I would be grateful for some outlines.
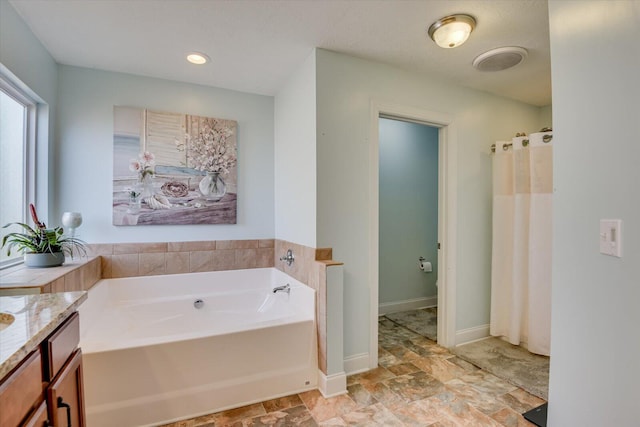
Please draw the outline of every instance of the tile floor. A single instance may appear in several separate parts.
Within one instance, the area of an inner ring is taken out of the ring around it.
[[[399,426],[441,427],[448,426],[477,426],[514,427],[533,426],[519,414],[545,403],[544,401],[464,361],[430,340],[385,318],[381,318],[379,326],[379,367],[374,370],[348,377],[348,394],[326,399],[316,390],[166,425],[165,427],[228,426],[236,427],[263,426]]]
[[[434,341],[437,341],[437,308],[435,307],[421,309],[411,310],[386,314],[385,317],[405,327],[410,330]]]
[[[546,400],[548,396],[549,374],[550,358],[530,353],[523,347],[513,345],[497,337],[493,337],[460,346],[452,350],[455,355],[494,375],[498,376],[540,398]]]
[[[460,346],[451,350],[455,355],[478,367],[503,379],[545,400],[548,398],[549,367],[550,361],[549,357],[530,353],[523,347],[512,345],[499,338],[493,337]],[[437,307],[385,314],[385,317],[402,326],[434,341],[437,341]]]

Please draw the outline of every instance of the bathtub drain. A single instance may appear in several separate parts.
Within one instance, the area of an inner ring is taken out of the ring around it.
[[[194,301],[194,307],[197,309],[199,309],[203,307],[204,303],[205,302],[201,299],[198,299]]]

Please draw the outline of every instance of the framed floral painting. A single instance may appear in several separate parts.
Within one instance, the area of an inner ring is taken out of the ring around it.
[[[115,106],[114,111],[113,217],[113,225],[235,224],[237,216],[237,121],[175,113],[161,112],[138,108]]]

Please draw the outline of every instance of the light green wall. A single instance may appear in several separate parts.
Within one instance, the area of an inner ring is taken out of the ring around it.
[[[37,200],[38,209],[49,213],[47,223],[58,223],[62,211],[82,211],[84,220],[78,235],[88,242],[106,242],[272,238],[274,233],[274,98],[179,82],[68,66],[58,65],[7,1],[0,0],[0,55],[1,71],[16,78],[39,99],[37,188],[47,190],[40,191]],[[238,120],[238,216],[236,225],[117,227],[111,225],[113,126],[113,109],[115,105],[149,108],[161,111],[180,112]]]
[[[57,160],[56,211],[58,216],[64,211],[81,211],[85,220],[78,232],[81,238],[90,242],[137,242],[274,238],[274,98],[222,89],[147,77],[61,65],[59,70],[58,131]],[[113,106],[130,106],[166,111],[237,120],[238,168],[238,209],[237,224],[125,227],[112,226]]]
[[[55,105],[57,90],[57,63],[42,44],[35,36],[7,0],[0,0],[0,62],[49,105]]]
[[[311,247],[316,247],[316,73],[315,51],[314,50],[290,77],[285,85],[275,97],[275,139],[275,238],[284,240]]]
[[[550,390],[549,397],[549,426],[612,426],[629,427],[638,425],[638,380],[640,376],[640,235],[640,87],[640,1],[567,1],[549,0],[553,97],[554,147],[554,227]],[[599,254],[599,219],[622,219],[622,259]]]
[[[52,212],[49,199],[55,188],[55,182],[48,170],[55,170],[55,158],[48,153],[53,152],[55,129],[55,108],[57,101],[57,75],[58,71],[56,62],[20,17],[12,6],[5,0],[0,0],[0,72],[17,84],[19,88],[27,92],[38,102],[37,125],[36,188],[38,189],[35,200],[39,213],[44,214],[48,213],[44,219],[49,222],[47,217],[52,217]]]
[[[420,124],[380,118],[379,126],[379,303],[394,303],[436,295],[438,208],[438,129]],[[418,269],[417,262],[421,255],[433,264],[433,273],[426,273]]]
[[[453,116],[457,129],[458,156],[457,293],[456,330],[486,325],[489,321],[491,246],[491,166],[490,145],[519,131],[532,132],[538,129],[540,108],[447,83],[442,80],[400,70],[387,65],[324,50],[317,50],[317,210],[317,242],[320,247],[333,247],[334,259],[344,262],[345,280],[345,357],[369,352],[370,246],[369,225],[370,128],[370,113],[372,100],[445,113]]]
[[[538,131],[539,130],[546,127],[553,128],[553,122],[552,105],[547,105],[549,106],[542,107],[540,108],[539,127]]]

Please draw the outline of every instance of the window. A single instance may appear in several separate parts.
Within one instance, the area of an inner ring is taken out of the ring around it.
[[[35,115],[36,103],[21,91],[16,88],[0,77],[0,227],[12,222],[30,222],[27,218],[27,206],[29,202],[34,200],[34,191],[33,166],[35,139]],[[0,268],[20,262],[22,258],[20,253],[12,252],[11,257],[7,256],[6,249],[0,252]],[[15,226],[7,229],[0,229],[0,238],[13,231],[20,231]]]

